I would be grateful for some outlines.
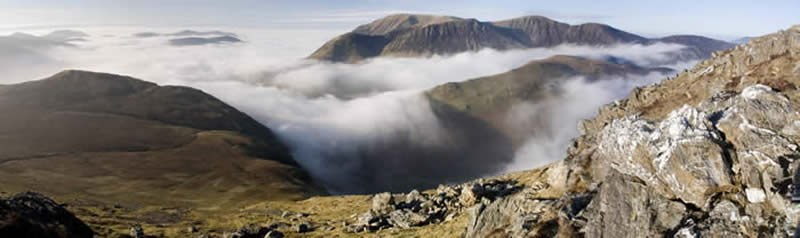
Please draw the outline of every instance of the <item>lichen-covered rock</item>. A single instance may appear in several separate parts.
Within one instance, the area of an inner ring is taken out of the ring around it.
[[[514,195],[496,200],[487,206],[479,204],[470,209],[470,218],[465,237],[546,237],[554,235],[557,230],[557,224],[558,210],[556,201],[550,200],[540,200],[531,197],[537,192],[535,189],[526,188]]]
[[[372,206],[371,211],[375,214],[386,214],[392,211],[393,209],[394,203],[393,196],[389,193],[379,193],[381,194],[376,194],[372,199]]]
[[[600,132],[601,141],[597,151],[598,163],[608,163],[599,167],[605,168],[594,177],[603,182],[608,169],[612,168],[626,174],[636,176],[648,185],[671,198],[694,204],[699,207],[705,207],[708,195],[706,190],[710,187],[730,185],[725,159],[727,155],[722,141],[722,136],[707,118],[707,114],[685,105],[678,110],[670,113],[664,121],[653,123],[635,116],[628,117],[615,121],[611,125]]]
[[[600,188],[598,193],[588,206],[580,215],[588,222],[581,230],[589,237],[661,237],[666,233],[676,228],[684,218],[687,209],[682,203],[671,201],[653,191],[652,187],[648,186],[645,182],[634,176],[622,174],[613,170]]]

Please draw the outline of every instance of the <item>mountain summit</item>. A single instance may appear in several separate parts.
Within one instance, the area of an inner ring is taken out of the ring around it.
[[[529,16],[494,22],[484,22],[476,20],[446,16],[399,14],[389,16],[358,27],[353,31],[330,40],[308,58],[328,61],[353,63],[370,58],[383,56],[404,57],[424,57],[434,55],[446,55],[489,48],[500,50],[521,49],[557,46],[563,44],[603,46],[618,44],[632,44],[675,43],[687,46],[691,58],[700,59],[709,57],[711,52],[731,48],[734,44],[698,36],[675,36],[658,39],[650,39],[620,30],[607,25],[592,23],[571,25],[540,16]]]

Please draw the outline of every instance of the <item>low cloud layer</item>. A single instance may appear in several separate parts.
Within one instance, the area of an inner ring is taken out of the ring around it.
[[[240,44],[172,47],[160,37],[135,37],[135,33],[149,31],[140,29],[85,29],[91,36],[84,42],[74,42],[75,47],[54,47],[39,49],[30,54],[37,66],[28,68],[29,72],[1,79],[0,84],[36,79],[69,68],[124,74],[161,84],[182,85],[199,88],[242,110],[274,130],[290,147],[299,163],[334,193],[359,193],[389,190],[398,191],[444,183],[456,182],[480,176],[530,168],[562,158],[569,139],[578,134],[575,127],[578,120],[593,115],[598,106],[626,95],[633,86],[654,82],[664,76],[658,75],[635,78],[602,80],[592,83],[577,79],[567,80],[562,85],[564,93],[557,99],[536,104],[517,105],[509,120],[516,120],[524,126],[528,118],[545,117],[547,131],[530,139],[516,152],[492,130],[480,122],[445,111],[430,104],[421,92],[437,85],[505,72],[533,60],[556,55],[578,55],[592,58],[617,57],[646,66],[659,66],[669,61],[667,54],[682,49],[680,45],[658,44],[648,46],[628,45],[600,48],[572,46],[504,52],[490,50],[424,59],[379,58],[360,64],[334,64],[305,60],[305,56],[341,31],[269,30],[231,29],[246,41]],[[17,66],[1,63],[15,60],[3,54],[0,58],[0,70],[5,71]]]
[[[653,84],[668,76],[657,73],[652,73],[644,76],[638,75],[630,75],[623,77],[607,78],[589,81],[582,77],[570,78],[556,81],[563,82],[560,86],[561,91],[558,97],[535,103],[523,103],[514,106],[508,114],[506,118],[510,124],[522,128],[536,128],[536,133],[530,136],[521,147],[516,150],[513,162],[507,166],[505,172],[512,172],[536,168],[561,159],[565,158],[568,147],[572,139],[579,135],[577,125],[580,120],[591,118],[602,105],[627,97],[632,88]]]

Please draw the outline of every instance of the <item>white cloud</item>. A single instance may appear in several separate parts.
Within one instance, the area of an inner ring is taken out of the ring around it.
[[[564,159],[569,145],[572,139],[579,135],[577,125],[580,120],[588,119],[594,116],[600,106],[628,96],[630,90],[636,87],[652,84],[658,82],[666,76],[659,73],[653,73],[644,76],[638,75],[600,79],[590,82],[581,77],[559,80],[555,81],[563,82],[561,94],[556,98],[535,103],[524,103],[514,106],[507,116],[507,120],[513,125],[524,127],[535,127],[537,133],[529,137],[521,148],[516,151],[513,163],[509,164],[504,172],[509,172],[533,169],[558,160]]]

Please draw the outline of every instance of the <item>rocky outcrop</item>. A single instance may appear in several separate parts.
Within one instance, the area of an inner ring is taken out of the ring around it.
[[[27,192],[19,194],[5,199],[0,200],[0,237],[30,237],[53,238],[92,238],[95,234],[89,227],[56,202],[40,194]]]
[[[791,202],[790,185],[800,163],[798,153],[798,119],[800,74],[797,70],[800,60],[800,26],[788,30],[758,38],[734,49],[716,53],[714,57],[679,75],[662,83],[633,90],[630,97],[602,107],[597,116],[580,124],[582,135],[575,139],[562,166],[569,169],[561,179],[550,180],[551,186],[563,186],[566,192],[557,199],[524,198],[525,190],[508,198],[494,201],[484,209],[477,209],[467,231],[466,237],[484,237],[494,235],[514,237],[752,237],[790,237],[794,235],[800,212]]]
[[[489,48],[499,50],[521,49],[558,46],[562,44],[604,46],[619,44],[635,44],[676,43],[688,47],[675,53],[676,60],[701,59],[709,57],[711,52],[732,47],[734,44],[697,36],[674,36],[657,39],[649,39],[602,24],[593,23],[570,25],[539,16],[529,16],[494,22],[483,22],[473,19],[465,19],[454,17],[425,15],[398,14],[388,16],[357,28],[326,43],[308,58],[328,61],[354,63],[370,58],[382,56],[401,57],[425,57],[435,55],[446,55],[479,50]]]
[[[377,231],[393,227],[404,229],[447,221],[461,213],[464,209],[477,204],[488,204],[492,201],[503,198],[523,188],[517,185],[515,181],[499,180],[480,180],[467,184],[451,186],[441,186],[432,193],[421,193],[415,190],[406,194],[399,194],[383,193],[374,195],[371,200],[373,205],[369,211],[357,217],[356,221],[348,226],[347,230],[351,232]]]

